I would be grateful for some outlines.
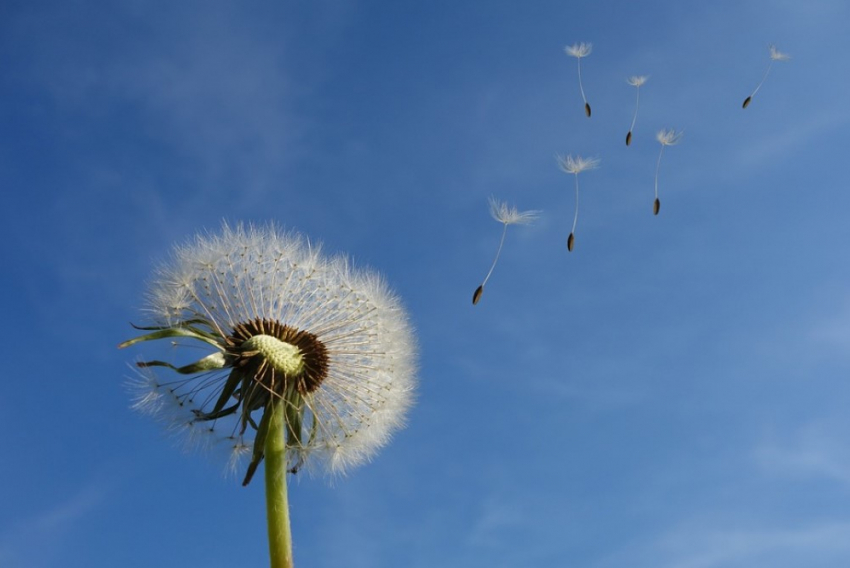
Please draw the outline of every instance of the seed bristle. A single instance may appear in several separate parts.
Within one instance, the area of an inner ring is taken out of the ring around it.
[[[750,103],[752,98],[753,97],[749,96],[744,100],[742,107],[744,109],[746,109]]]
[[[483,293],[484,286],[480,285],[475,291],[473,295],[472,301],[473,305],[476,305],[479,301]]]
[[[660,199],[656,198],[654,202],[653,209],[653,211],[654,215],[658,215],[658,214],[660,210]]]
[[[586,102],[585,105],[585,111],[586,115],[588,118],[591,117],[591,108],[589,104],[589,103]]]
[[[627,134],[625,143],[626,143],[627,146],[629,146],[631,141],[632,136],[632,132],[630,130]]]
[[[570,252],[573,250],[575,238],[573,233],[570,233],[570,234],[567,240],[567,247]]]

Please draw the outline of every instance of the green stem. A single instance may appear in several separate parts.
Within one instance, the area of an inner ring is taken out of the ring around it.
[[[274,397],[266,411],[271,413],[265,444],[265,477],[267,514],[271,568],[292,568],[293,564],[286,478],[287,471],[285,414],[284,409],[285,402],[278,397]]]

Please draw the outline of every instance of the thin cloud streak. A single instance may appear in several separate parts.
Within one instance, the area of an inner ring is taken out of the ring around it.
[[[56,504],[51,508],[17,522],[0,535],[0,566],[7,568],[35,568],[39,566],[55,566],[65,535],[72,530],[88,515],[106,501],[108,492],[100,486],[92,483],[83,487],[66,499]]]
[[[610,568],[627,565],[633,568],[723,568],[743,566],[750,568],[797,568],[802,565],[811,568],[831,568],[840,564],[850,550],[850,541],[846,538],[850,530],[850,522],[835,521],[816,523],[798,527],[773,527],[731,526],[727,523],[703,525],[698,524],[676,529],[656,537],[654,541],[619,551],[600,562],[593,564],[594,568]]]
[[[754,461],[768,473],[774,476],[789,476],[817,481],[824,479],[830,479],[850,487],[850,451],[846,447],[847,429],[825,426],[821,424],[810,424],[789,439],[766,441],[754,450]]]

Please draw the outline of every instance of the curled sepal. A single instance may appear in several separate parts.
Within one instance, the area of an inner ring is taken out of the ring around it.
[[[157,360],[137,363],[137,367],[167,367],[181,374],[192,374],[221,369],[227,365],[227,359],[223,353],[218,352],[207,356],[193,363],[181,367],[177,367],[169,363]]]
[[[268,432],[269,423],[273,408],[273,400],[269,399],[260,422],[257,428],[254,440],[252,457],[247,469],[245,477],[242,483],[243,486],[247,486],[250,482],[257,468],[264,457],[265,443]]]
[[[264,457],[265,442],[269,434],[270,417],[274,409],[274,405],[282,403],[286,433],[286,444],[287,448],[303,449],[305,445],[302,440],[302,433],[305,399],[294,389],[287,392],[286,398],[282,402],[274,396],[268,397],[255,437],[252,458],[243,481],[243,486],[248,486],[257,468]],[[301,464],[301,459],[290,469],[291,473],[296,473]],[[310,435],[311,439],[315,434],[316,423],[314,422]]]
[[[304,402],[303,398],[298,392],[293,390],[285,401],[285,414],[287,434],[287,446],[292,447],[303,447],[301,436],[302,436],[302,429],[304,406]]]
[[[233,369],[212,411],[208,412],[204,412],[200,410],[193,410],[197,421],[202,421],[215,420],[219,418],[233,414],[238,410],[242,402],[240,394],[237,388],[243,378],[238,369]],[[229,407],[224,406],[232,397],[237,401]],[[242,434],[247,428],[247,424],[243,425]],[[256,424],[251,424],[256,430]]]
[[[187,338],[196,339],[210,344],[221,349],[221,342],[211,335],[201,330],[188,326],[179,325],[177,326],[162,328],[138,328],[141,329],[156,329],[156,331],[126,341],[119,344],[117,348],[125,348],[141,342],[160,339],[171,338]]]
[[[284,402],[285,406],[286,442],[287,447],[302,450],[305,446],[302,439],[302,435],[305,401],[301,394],[293,390]],[[299,457],[297,463],[289,469],[290,473],[296,474],[303,463],[303,458]],[[316,424],[314,420],[311,429],[309,441],[311,441],[315,433]],[[301,453],[299,450],[297,453],[301,457]]]

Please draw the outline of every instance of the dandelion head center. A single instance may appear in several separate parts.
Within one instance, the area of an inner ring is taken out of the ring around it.
[[[316,335],[272,320],[258,318],[250,321],[237,324],[228,338],[228,353],[235,358],[234,367],[241,368],[254,375],[255,379],[271,392],[282,395],[292,387],[303,395],[317,390],[327,375],[329,364],[328,350]]]

